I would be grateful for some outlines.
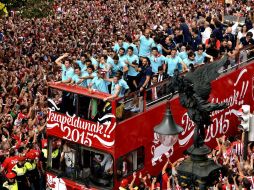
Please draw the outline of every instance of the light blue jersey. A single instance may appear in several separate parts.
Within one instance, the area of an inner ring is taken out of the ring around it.
[[[92,63],[93,66],[97,67],[98,65],[98,61],[93,57],[90,58],[90,59]]]
[[[127,83],[124,79],[120,79],[118,82],[121,88],[119,95],[119,97],[123,97],[125,93],[125,91],[129,89],[129,87]]]
[[[74,74],[74,69],[71,67],[68,68],[68,70],[64,64],[61,65],[62,71],[62,81],[66,81],[67,80],[72,79],[72,78]]]
[[[138,49],[136,45],[132,43],[131,43],[127,45],[129,45],[129,47],[133,47],[133,54],[137,55],[138,57],[139,53]],[[126,51],[126,53],[127,53],[127,52]]]
[[[200,64],[204,63],[205,58],[207,55],[204,51],[200,56],[196,51],[195,53],[195,62],[196,64]]]
[[[133,63],[135,60],[137,65],[139,63],[139,59],[138,56],[133,54],[132,56],[129,56],[127,53],[126,58],[129,63]],[[138,73],[135,69],[135,68],[129,65],[128,66],[128,75],[131,76],[137,76]]]
[[[87,67],[81,60],[77,60],[76,63],[77,65],[78,63],[78,65],[81,69],[81,71],[85,71],[87,68]]]
[[[163,65],[165,61],[165,57],[162,55],[160,55],[156,57],[152,55],[149,57],[151,63],[152,71],[153,73],[157,73],[158,71],[158,67],[162,66]]]
[[[175,58],[170,57],[166,58],[165,62],[167,65],[168,70],[167,73],[169,76],[173,76],[174,72],[174,70],[178,68],[178,64],[182,62],[181,58],[178,56],[173,57]]]
[[[178,56],[183,60],[184,60],[189,57],[188,56],[188,55],[186,51],[184,51],[179,53],[178,52]]]
[[[151,51],[152,48],[154,44],[154,40],[152,38],[148,38],[148,40],[143,34],[140,38],[140,45],[139,52],[139,56],[146,57],[150,55]]]
[[[120,47],[118,43],[115,43],[114,48],[113,46],[113,51],[117,53],[118,53],[121,47],[125,49],[125,53],[126,53],[129,46],[128,43],[124,42],[123,41],[123,45]]]
[[[94,77],[92,80],[93,88],[101,92],[108,93],[109,93],[108,88],[108,87],[105,80],[101,78],[98,78],[98,76]]]
[[[82,77],[85,77],[92,76],[93,78],[98,76],[97,75],[95,72],[94,72],[90,74],[89,73],[85,71],[82,75]],[[86,83],[86,87],[87,86],[91,83],[93,79],[85,79],[84,82]]]
[[[121,56],[119,55],[118,54],[119,60],[119,62],[125,63],[126,59],[127,61],[126,55]]]
[[[115,75],[118,70],[119,72],[119,70],[123,72],[123,68],[127,65],[123,62],[119,61],[118,62],[116,65],[115,62],[112,66],[111,64],[112,68],[111,66],[112,76],[114,76]]]
[[[189,67],[190,64],[193,64],[194,66],[195,62],[195,58],[194,60],[189,60],[191,59],[187,58],[182,61]]]
[[[110,65],[114,64],[114,59],[113,61],[112,57],[108,56],[106,62],[106,63]]]

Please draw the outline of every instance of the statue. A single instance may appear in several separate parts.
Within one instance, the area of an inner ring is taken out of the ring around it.
[[[228,107],[227,103],[222,103],[220,104],[216,103],[212,103],[208,101],[211,90],[211,81],[215,80],[220,74],[218,71],[223,67],[227,60],[226,54],[222,59],[198,68],[192,72],[187,73],[185,76],[179,76],[178,70],[175,70],[174,76],[172,81],[169,86],[169,90],[172,94],[179,93],[179,97],[181,105],[187,109],[187,113],[190,118],[196,125],[194,133],[194,147],[197,148],[203,146],[205,137],[205,128],[211,124],[211,119],[210,115],[212,111],[224,109]]]

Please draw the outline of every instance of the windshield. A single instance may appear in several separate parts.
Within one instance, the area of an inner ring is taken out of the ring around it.
[[[87,186],[109,187],[113,187],[113,159],[111,155],[103,152],[87,148],[74,143],[57,138],[53,137],[49,137],[48,150],[49,150],[48,155],[47,164],[49,171],[53,172],[60,178],[66,178],[83,184]]]

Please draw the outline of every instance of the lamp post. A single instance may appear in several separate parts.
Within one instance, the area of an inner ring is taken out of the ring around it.
[[[183,130],[184,129],[175,123],[170,110],[168,105],[166,109],[165,115],[161,123],[154,128],[154,132],[161,135],[167,135],[171,136],[180,134]]]

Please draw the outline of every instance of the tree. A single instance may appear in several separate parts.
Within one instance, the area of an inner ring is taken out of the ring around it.
[[[2,0],[2,1],[6,6],[9,11],[12,10],[19,11],[22,16],[28,18],[37,18],[46,17],[52,14],[53,12],[53,0]]]

